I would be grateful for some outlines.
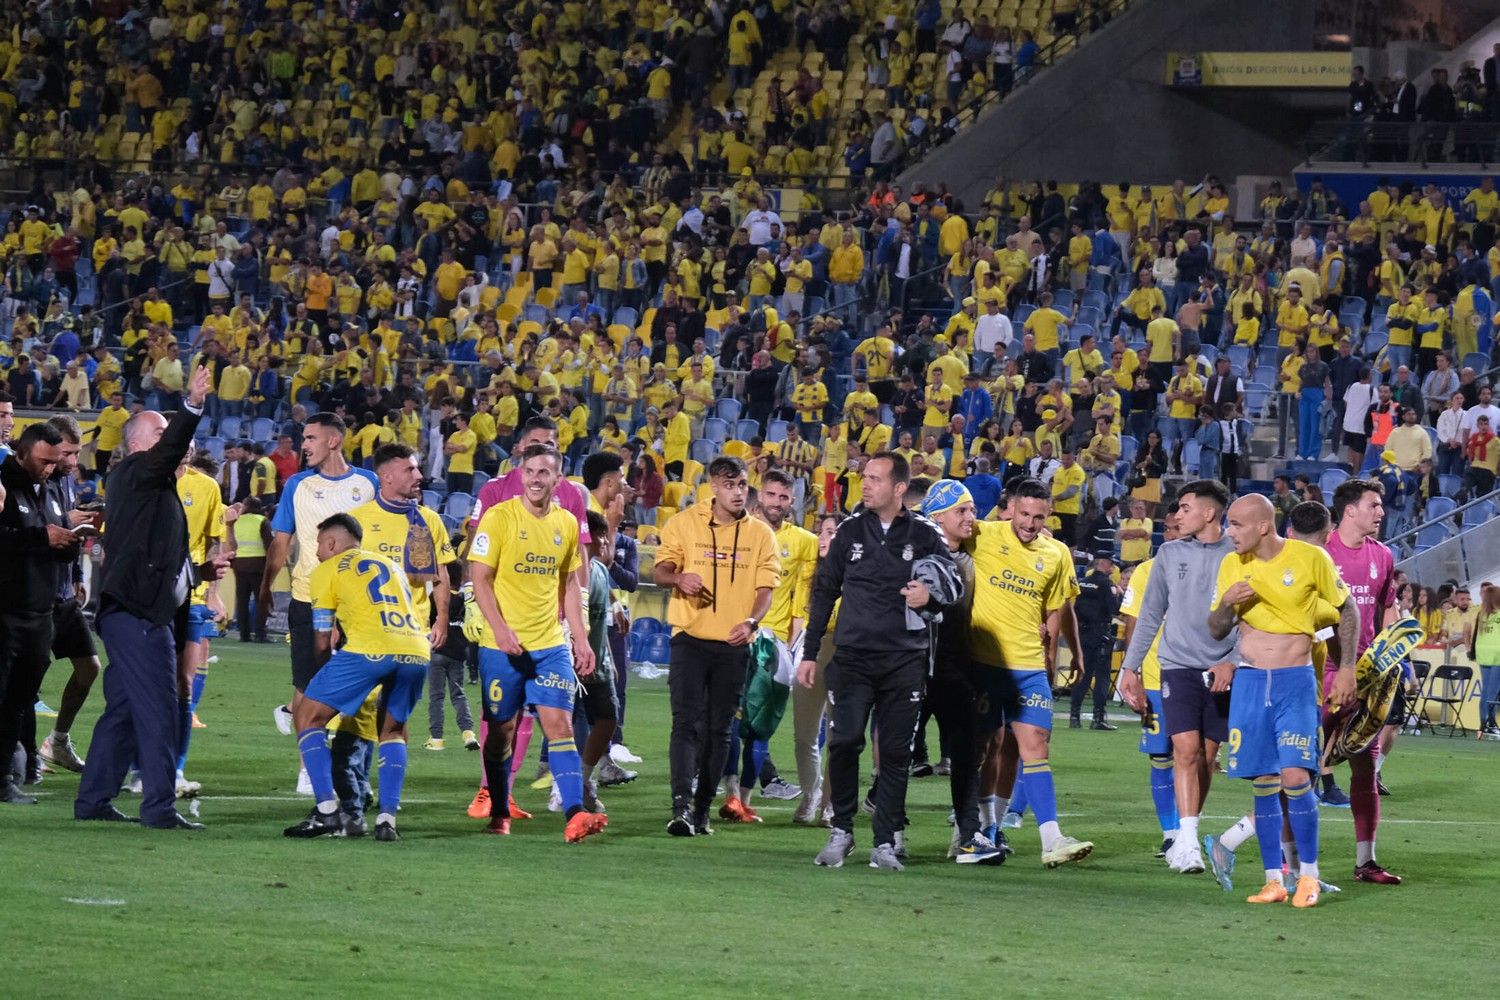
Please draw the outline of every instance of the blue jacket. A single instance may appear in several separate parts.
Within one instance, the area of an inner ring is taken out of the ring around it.
[[[993,416],[993,401],[989,392],[983,388],[964,389],[960,398],[958,413],[965,418],[965,442],[971,442],[978,432],[980,424]]]

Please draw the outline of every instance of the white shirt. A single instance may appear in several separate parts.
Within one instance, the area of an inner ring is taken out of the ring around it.
[[[1013,328],[1010,320],[1002,311],[993,314],[987,313],[978,317],[975,325],[974,338],[974,348],[977,353],[992,354],[996,344],[1009,347],[1013,338]]]
[[[209,279],[209,296],[216,298],[223,298],[231,295],[233,288],[233,264],[227,257],[210,262],[207,268]]]
[[[1061,467],[1060,461],[1055,458],[1045,458],[1041,456],[1037,456],[1030,461],[1029,466],[1030,475],[1049,487],[1057,469]]]
[[[331,223],[320,233],[320,251],[325,260],[332,257],[335,249],[338,245],[339,235],[339,230],[337,226]]]
[[[1477,417],[1481,415],[1488,416],[1491,432],[1495,432],[1500,425],[1500,408],[1493,404],[1487,406],[1478,404],[1465,410],[1460,429],[1467,433],[1472,433],[1475,428]]]
[[[746,214],[741,224],[747,229],[749,236],[749,241],[752,246],[761,246],[771,242],[772,226],[781,227],[781,221],[777,213],[756,209]]]
[[[1364,423],[1367,413],[1378,398],[1378,391],[1372,384],[1357,382],[1347,388],[1344,398],[1346,406],[1342,427],[1345,432],[1360,435],[1365,433]]]
[[[1436,424],[1436,428],[1440,443],[1455,446],[1461,444],[1461,426],[1465,411],[1446,408],[1440,412]]]

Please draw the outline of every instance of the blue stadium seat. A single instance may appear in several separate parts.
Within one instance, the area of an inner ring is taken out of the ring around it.
[[[444,503],[443,513],[461,521],[469,517],[473,509],[474,499],[472,495],[464,492],[456,492],[448,495]]]
[[[731,425],[737,422],[742,412],[742,405],[740,401],[731,397],[719,399],[716,406],[717,417]]]
[[[704,420],[702,431],[702,436],[716,445],[722,445],[728,438],[730,427],[726,421],[717,417],[709,417]]]
[[[1450,529],[1443,523],[1429,523],[1418,530],[1416,537],[1416,545],[1432,547],[1450,538]]]
[[[1431,497],[1427,502],[1424,511],[1424,516],[1428,522],[1433,522],[1452,513],[1457,508],[1457,502],[1452,498],[1447,496]]]
[[[785,440],[787,432],[787,421],[781,420],[769,420],[767,427],[767,432],[765,439],[767,442],[778,443]]]
[[[538,305],[533,303],[525,306],[523,313],[523,320],[530,321],[534,321],[545,326],[549,322],[552,317],[551,310],[544,306]]]
[[[1074,301],[1074,293],[1069,289],[1061,289],[1054,292],[1053,307],[1061,312],[1067,313],[1071,311]]]
[[[472,491],[474,496],[477,497],[482,489],[490,480],[490,475],[480,471],[476,471],[473,475]]]
[[[1461,367],[1466,367],[1473,368],[1476,373],[1485,372],[1490,366],[1489,356],[1482,352],[1474,352],[1465,355],[1463,359]]]
[[[1201,447],[1196,439],[1185,441],[1182,457],[1182,463],[1185,471],[1193,475],[1198,475]]]
[[[258,417],[253,421],[249,435],[253,441],[269,442],[276,440],[279,435],[277,424],[270,418],[264,417]]]
[[[1445,496],[1452,497],[1456,495],[1462,487],[1462,478],[1457,475],[1445,475],[1439,475],[1440,492]]]
[[[227,439],[234,439],[242,436],[242,419],[238,416],[227,416],[219,419],[217,430],[218,435]]]
[[[651,638],[648,648],[648,655],[646,659],[653,664],[664,666],[670,665],[671,657],[671,648],[670,635],[665,633],[656,633]]]
[[[1462,521],[1463,528],[1467,529],[1487,522],[1496,516],[1496,508],[1493,502],[1487,501],[1479,501],[1464,511]]]
[[[743,419],[736,422],[734,437],[739,440],[749,442],[753,437],[758,436],[760,432],[758,421],[747,419]]]
[[[206,452],[217,462],[221,462],[224,460],[225,448],[225,442],[223,438],[215,436],[209,436],[201,442],[201,448]]]
[[[1270,401],[1271,393],[1269,388],[1252,383],[1246,386],[1246,412],[1248,416],[1257,419],[1264,415]]]
[[[431,509],[436,510],[439,506],[441,502],[441,497],[436,490],[423,490],[421,504]]]
[[[1138,451],[1139,443],[1135,437],[1130,435],[1122,435],[1120,441],[1121,449],[1119,462],[1126,464],[1132,463]]]
[[[701,438],[691,441],[689,455],[692,460],[708,465],[718,453],[719,447],[714,441]]]
[[[1227,353],[1233,367],[1237,371],[1248,370],[1251,357],[1251,348],[1245,345],[1234,345],[1229,347]]]
[[[634,308],[622,306],[615,309],[611,324],[626,326],[634,330],[639,321],[638,314]]]
[[[1090,288],[1084,295],[1082,302],[1082,308],[1089,308],[1096,309],[1102,315],[1108,314],[1112,308],[1112,302],[1110,297],[1105,291],[1095,288]]]
[[[1323,495],[1325,503],[1331,503],[1331,498],[1335,488],[1349,478],[1349,473],[1341,468],[1331,468],[1324,471],[1319,480],[1319,485]]]

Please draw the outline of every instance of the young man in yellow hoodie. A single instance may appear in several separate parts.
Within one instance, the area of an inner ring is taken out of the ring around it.
[[[672,628],[670,684],[672,727],[669,749],[673,805],[667,833],[683,837],[712,834],[707,816],[729,753],[731,723],[742,697],[748,663],[748,648],[768,610],[781,573],[775,538],[769,525],[745,511],[749,490],[746,466],[739,459],[721,455],[708,466],[712,497],[673,516],[664,526],[653,572],[654,583],[671,590],[667,617]]]

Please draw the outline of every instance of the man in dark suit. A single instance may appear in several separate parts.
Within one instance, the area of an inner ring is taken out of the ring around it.
[[[51,498],[46,484],[61,457],[63,434],[47,423],[29,425],[16,441],[16,449],[0,465],[0,553],[0,592],[6,596],[0,611],[0,762],[0,803],[35,804],[36,799],[22,792],[11,779],[9,761],[21,732],[23,718],[35,702],[40,683],[50,662],[53,636],[52,605],[59,576],[78,551],[79,537],[68,529],[63,511]]]
[[[125,459],[109,474],[107,523],[129,527],[109,536],[102,576],[100,607],[96,625],[108,653],[109,665],[104,674],[105,710],[96,725],[74,809],[78,820],[128,821],[112,803],[134,758],[143,786],[141,824],[162,829],[201,829],[201,825],[185,819],[175,810],[175,758],[180,720],[177,680],[177,645],[186,638],[186,610],[189,593],[202,574],[216,580],[228,563],[221,559],[200,568],[190,563],[186,520],[176,488],[175,472],[189,448],[211,386],[211,369],[200,366],[193,374],[184,407],[169,419],[156,411],[143,411],[130,419],[124,429]]]

